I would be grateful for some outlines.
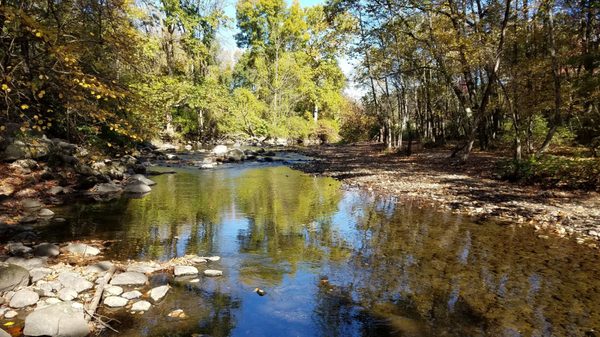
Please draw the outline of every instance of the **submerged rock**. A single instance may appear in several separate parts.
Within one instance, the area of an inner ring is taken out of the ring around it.
[[[204,275],[207,276],[211,277],[222,276],[223,274],[223,272],[219,270],[213,270],[209,269],[204,271]]]
[[[149,294],[153,301],[157,302],[161,300],[161,299],[165,297],[170,288],[168,285],[163,285],[165,286],[161,286],[151,289],[149,293]]]
[[[174,275],[177,276],[194,275],[198,274],[198,270],[196,267],[190,266],[175,266],[174,269]]]
[[[83,309],[74,308],[71,302],[64,302],[55,304],[33,311],[26,319],[23,334],[27,336],[50,336],[73,337],[84,337],[90,333],[89,327],[83,313]]]
[[[113,277],[109,284],[116,285],[143,285],[148,282],[147,276],[141,273],[137,272],[124,272]]]
[[[99,249],[89,245],[81,243],[70,243],[66,248],[66,249],[69,253],[77,255],[90,256],[94,256],[99,255],[100,251]]]
[[[127,267],[127,271],[136,272],[147,274],[153,273],[157,271],[162,269],[162,268],[158,263],[154,262],[137,262],[132,264]]]
[[[135,302],[132,306],[131,310],[134,311],[146,311],[150,309],[152,304],[146,301],[142,300],[141,301]]]
[[[55,213],[49,209],[45,208],[43,208],[38,212],[38,216],[46,218],[54,216]]]
[[[21,308],[29,306],[36,304],[39,299],[39,295],[35,292],[31,290],[27,289],[23,289],[16,292],[12,297],[9,304],[13,308]]]
[[[122,307],[128,304],[128,299],[122,297],[116,296],[109,296],[104,299],[103,303],[107,306],[113,308]]]

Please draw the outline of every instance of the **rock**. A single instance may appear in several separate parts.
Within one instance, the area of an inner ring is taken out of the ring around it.
[[[71,301],[78,297],[78,293],[75,289],[71,288],[62,288],[58,293],[58,298],[63,301]]]
[[[49,305],[54,305],[52,304],[62,303],[63,301],[58,298],[52,297],[48,298],[44,301]]]
[[[54,216],[55,213],[49,209],[45,208],[43,208],[38,212],[38,216],[46,218]]]
[[[137,272],[125,272],[117,275],[113,277],[109,284],[116,285],[142,285],[147,284],[148,280],[147,276],[141,273]]]
[[[191,151],[193,149],[192,145],[188,144],[184,146],[184,149],[188,151]]]
[[[46,143],[41,141],[35,140],[28,141],[27,144],[21,141],[17,140],[7,146],[4,151],[0,157],[1,158],[6,161],[12,161],[22,159],[28,159],[32,158],[34,159],[41,158],[48,155],[49,151],[49,145]]]
[[[177,160],[180,158],[177,155],[173,154],[166,154],[167,159],[170,160]]]
[[[30,277],[31,275],[31,280],[32,282],[36,282],[42,279],[47,275],[48,275],[52,273],[52,269],[47,268],[43,267],[37,267],[39,268],[34,268],[29,271]]]
[[[162,286],[156,287],[150,290],[149,295],[152,300],[156,302],[160,301],[161,299],[165,297],[170,287],[167,285]]]
[[[90,256],[95,256],[99,254],[100,250],[92,246],[86,244],[80,243],[70,243],[66,248],[66,249],[69,253],[77,255]]]
[[[27,336],[49,336],[72,337],[82,337],[87,336],[90,332],[88,324],[84,317],[83,309],[73,307],[72,302],[64,302],[51,305],[34,311],[26,317],[23,334]]]
[[[206,263],[207,261],[207,259],[203,257],[201,257],[194,255],[186,255],[185,258],[192,262],[197,264],[202,263]]]
[[[79,293],[93,288],[93,283],[87,280],[78,274],[73,272],[63,272],[58,275],[58,279],[61,284],[66,288],[71,288],[75,290],[75,291]]]
[[[198,269],[192,266],[175,266],[174,269],[174,275],[177,276],[194,275],[198,274]]]
[[[200,281],[200,279],[196,278],[191,280],[190,279],[189,283],[199,283]]]
[[[45,259],[39,257],[33,258],[11,257],[5,261],[7,263],[17,265],[29,270],[36,268],[43,267],[47,264],[46,263]]]
[[[152,304],[146,301],[142,300],[137,302],[136,302],[132,305],[131,310],[134,311],[146,311],[150,309]]]
[[[228,151],[228,149],[226,145],[218,145],[213,148],[212,153],[219,156],[225,155]]]
[[[59,194],[64,193],[64,188],[60,186],[53,186],[46,192],[49,194],[54,196]]]
[[[50,243],[43,243],[36,245],[33,250],[33,252],[35,256],[46,257],[54,257],[59,255],[60,251],[58,246]]]
[[[118,296],[122,294],[123,294],[123,288],[119,286],[115,286],[113,285],[105,288],[104,291],[107,295],[112,296]]]
[[[5,312],[4,317],[7,319],[11,319],[16,317],[17,315],[18,317],[18,312],[17,312],[13,310],[9,310]]]
[[[25,216],[19,220],[20,223],[25,224],[37,222],[38,218],[37,217],[32,215],[27,215],[29,216]]]
[[[12,297],[9,304],[13,308],[21,308],[36,304],[39,299],[39,295],[35,292],[31,290],[27,289],[23,289],[16,292]]]
[[[113,265],[113,263],[109,261],[102,261],[93,265],[86,267],[86,272],[91,273],[95,273],[97,274],[107,272]]]
[[[151,188],[147,185],[138,181],[133,184],[127,185],[124,190],[127,193],[131,193],[140,194],[147,193],[151,191]]]
[[[107,306],[113,308],[123,307],[123,306],[127,305],[128,301],[128,299],[122,297],[116,296],[109,296],[104,299],[103,303]]]
[[[27,286],[29,283],[29,272],[24,268],[20,266],[12,264],[5,266],[0,266],[0,293],[10,291],[20,286]]]
[[[142,296],[142,293],[136,290],[134,290],[132,291],[126,292],[121,295],[123,297],[127,299],[136,299]]]
[[[201,257],[204,259],[212,262],[216,262],[220,260],[220,257],[218,256],[214,256],[210,257]]]
[[[114,183],[110,182],[111,183],[101,183],[94,186],[91,190],[92,193],[101,194],[101,195],[110,194],[114,194],[122,192],[122,188]]]
[[[217,163],[204,163],[200,164],[199,168],[202,169],[212,169],[216,167],[217,165]]]
[[[177,309],[172,311],[168,314],[168,317],[177,318],[183,318],[188,317],[182,309]]]
[[[38,167],[38,163],[35,160],[31,159],[19,159],[21,160],[17,160],[9,165],[12,167],[16,167],[26,169],[34,169]]]
[[[140,174],[134,174],[129,178],[129,182],[139,182],[149,186],[153,186],[157,183],[153,181]]]
[[[223,272],[219,270],[213,270],[209,269],[204,271],[204,275],[207,276],[211,277],[222,276],[223,274]]]
[[[0,329],[0,337],[11,337],[11,335],[2,329]]]
[[[227,158],[229,161],[233,161],[237,162],[241,161],[245,159],[245,155],[243,151],[239,149],[233,149],[227,152]]]
[[[8,251],[11,255],[24,255],[32,251],[32,248],[28,247],[24,245],[20,242],[12,242],[8,244],[7,243],[6,247]]]
[[[36,291],[37,291],[39,295],[47,297],[54,297],[57,295],[53,293],[53,289],[52,285],[44,281],[40,281],[42,282],[37,282],[36,287],[37,287]]]
[[[162,268],[158,263],[154,262],[137,262],[132,264],[127,267],[127,271],[133,272],[137,272],[146,274],[150,274],[162,269]]]
[[[43,205],[38,200],[32,199],[25,199],[21,201],[21,206],[28,211],[32,211],[40,209]]]

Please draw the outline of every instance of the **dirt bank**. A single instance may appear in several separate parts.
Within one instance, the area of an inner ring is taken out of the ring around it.
[[[342,180],[349,186],[359,186],[382,194],[395,196],[402,200],[414,200],[437,207],[480,217],[482,219],[490,219],[522,224],[530,224],[542,232],[548,232],[563,236],[572,236],[581,243],[596,246],[600,237],[600,195],[594,192],[550,190],[532,186],[522,186],[494,179],[496,163],[501,158],[493,154],[475,151],[467,164],[461,165],[454,164],[449,158],[449,150],[425,150],[409,157],[386,153],[380,144],[354,144],[338,146],[324,146],[300,151],[319,159],[307,164],[296,165],[296,168],[305,172],[329,176]]]

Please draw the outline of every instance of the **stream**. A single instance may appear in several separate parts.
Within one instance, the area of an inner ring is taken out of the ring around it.
[[[120,333],[105,331],[102,336],[321,336],[325,337],[402,336],[600,336],[600,273],[598,253],[566,239],[540,238],[531,228],[489,223],[477,223],[469,218],[357,190],[345,189],[335,179],[311,176],[277,163],[263,163],[259,165],[232,165],[212,170],[177,168],[176,173],[151,177],[157,184],[151,193],[141,198],[124,198],[102,203],[77,203],[56,210],[57,215],[68,221],[39,229],[43,239],[56,242],[89,239],[115,240],[104,253],[106,259],[166,260],[187,254],[218,255],[222,260],[210,265],[225,272],[221,278],[201,278],[199,283],[176,280],[164,273],[151,276],[152,284],[172,284],[172,291],[161,303],[142,315],[121,311],[104,311],[105,315],[117,318],[121,323],[111,323]],[[184,319],[170,319],[166,314],[175,309],[183,309],[188,317]],[[267,294],[259,297],[254,288],[263,289]]]

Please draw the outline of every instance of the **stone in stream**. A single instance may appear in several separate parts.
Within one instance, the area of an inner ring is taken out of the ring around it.
[[[38,292],[41,296],[52,297],[56,296],[57,295],[53,293],[53,289],[52,285],[44,281],[39,281],[36,285]]]
[[[64,193],[64,188],[60,186],[53,186],[46,192],[49,194],[54,196],[59,194]]]
[[[11,337],[11,335],[2,329],[0,329],[0,337]]]
[[[133,291],[126,292],[121,295],[123,298],[130,299],[136,299],[142,296],[142,293],[137,290],[133,290]]]
[[[121,193],[122,189],[121,187],[113,183],[102,183],[95,185],[91,190],[91,192],[104,195],[105,194]]]
[[[93,265],[86,267],[86,272],[91,273],[95,273],[97,274],[106,272],[112,268],[113,264],[112,262],[108,261],[101,261]]]
[[[136,183],[128,185],[125,187],[124,191],[128,193],[138,194],[142,194],[147,193],[151,191],[151,188],[147,185],[140,182],[136,182]]]
[[[45,208],[43,208],[38,212],[38,216],[41,217],[48,218],[54,216],[55,213],[49,209]]]
[[[32,199],[24,199],[21,203],[22,207],[29,211],[39,210],[42,206],[42,205],[38,200]]]
[[[132,305],[131,310],[134,311],[146,311],[150,309],[152,304],[146,301],[142,300],[137,302],[136,302]]]
[[[13,308],[21,308],[29,306],[35,304],[39,299],[39,295],[35,292],[31,290],[27,289],[23,289],[16,292],[12,297],[9,304]]]
[[[30,258],[14,257],[10,257],[4,262],[11,264],[17,265],[22,267],[28,270],[31,270],[35,268],[44,267],[46,264],[46,260],[42,258],[36,257],[38,258]]]
[[[100,251],[99,249],[89,245],[81,243],[70,243],[65,249],[71,254],[87,256],[94,256],[99,255]]]
[[[122,297],[116,296],[109,296],[104,299],[103,303],[107,306],[113,308],[123,307],[123,306],[127,305],[128,301],[128,299]]]
[[[58,246],[50,243],[43,243],[36,245],[33,250],[33,252],[35,256],[46,257],[54,257],[59,255],[60,251]]]
[[[187,316],[183,310],[181,309],[177,309],[172,311],[168,314],[168,317],[177,318],[186,318]]]
[[[150,299],[151,297],[154,302],[157,302],[164,298],[169,290],[170,287],[168,285],[164,285],[162,286],[156,287],[150,290],[149,293]]]
[[[125,272],[115,275],[110,282],[111,285],[142,285],[147,284],[148,280],[147,276],[141,273],[137,272]]]
[[[140,174],[135,174],[131,176],[128,181],[131,182],[139,182],[149,186],[153,186],[157,183],[153,181]]]
[[[79,293],[93,288],[93,283],[87,280],[78,274],[73,272],[63,272],[58,275],[58,279],[62,285],[66,288],[71,288],[75,290],[75,291]]]
[[[213,148],[212,153],[219,156],[224,155],[228,152],[228,149],[226,145],[218,145]]]
[[[22,334],[29,336],[49,336],[72,337],[82,337],[87,336],[90,332],[88,324],[84,316],[83,309],[74,307],[71,302],[62,302],[38,309],[29,314],[25,320],[25,326]]]
[[[8,250],[11,255],[20,255],[18,256],[24,255],[32,251],[32,248],[29,247],[20,242],[11,242],[6,245],[6,249]]]
[[[16,318],[14,317],[18,316],[18,312],[13,310],[9,310],[5,312],[4,317],[4,318],[9,319]]]
[[[0,293],[10,291],[16,288],[21,286],[25,286],[29,285],[29,280],[30,276],[28,271],[24,268],[20,266],[11,264],[4,266],[0,266]]]
[[[204,271],[204,275],[210,277],[222,276],[223,274],[223,272],[219,270],[213,270],[209,269]]]
[[[115,286],[113,285],[105,288],[104,291],[108,296],[118,296],[122,294],[123,294],[123,288],[119,286]]]
[[[204,259],[212,262],[216,262],[220,260],[220,257],[218,256],[212,256],[210,257],[201,257],[199,258]]]
[[[175,266],[174,269],[174,275],[177,276],[194,275],[198,274],[198,269],[192,266]]]
[[[132,272],[137,272],[146,274],[150,274],[162,269],[162,268],[158,263],[154,262],[137,262],[132,264],[127,267],[127,271]]]
[[[58,298],[63,301],[71,301],[78,297],[78,292],[75,290],[71,288],[64,288],[59,291],[58,292]]]

